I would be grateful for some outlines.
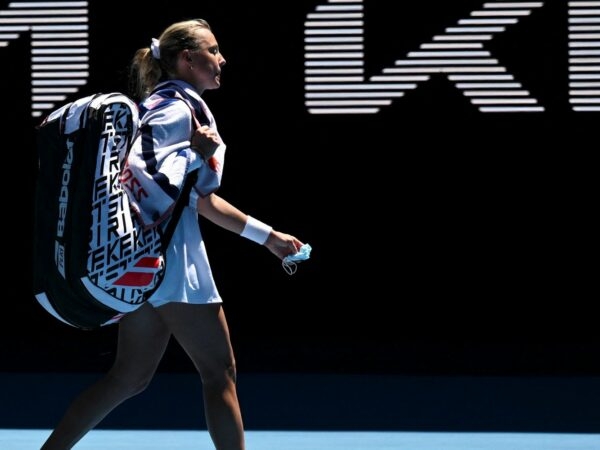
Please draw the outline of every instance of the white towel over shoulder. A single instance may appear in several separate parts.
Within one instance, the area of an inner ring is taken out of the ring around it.
[[[168,218],[182,190],[187,175],[194,169],[199,169],[199,176],[194,188],[199,195],[206,196],[220,187],[226,147],[223,143],[209,160],[204,161],[200,155],[191,149],[191,138],[193,129],[192,112],[188,103],[180,98],[166,98],[160,94],[160,90],[142,103],[141,134],[132,147],[127,162],[127,166],[123,173],[123,184],[129,196],[131,206],[145,227],[155,226]],[[191,104],[200,105],[209,122],[209,126],[216,128],[215,121],[207,106],[197,93],[182,83],[185,93],[190,96]]]

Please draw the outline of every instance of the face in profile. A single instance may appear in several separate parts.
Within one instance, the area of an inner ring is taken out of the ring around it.
[[[220,51],[218,43],[213,33],[207,29],[202,29],[198,31],[199,50],[186,50],[183,52],[187,68],[185,80],[194,86],[200,92],[209,89],[216,89],[220,87],[220,78],[222,67],[225,65],[226,61]]]

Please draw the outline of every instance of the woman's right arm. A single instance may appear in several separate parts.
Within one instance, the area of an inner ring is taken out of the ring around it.
[[[244,213],[227,201],[213,193],[207,196],[198,198],[197,209],[199,214],[219,226],[230,231],[248,238],[262,245],[264,245],[275,255],[280,259],[291,254],[298,252],[303,243],[294,236],[274,230],[261,222]]]

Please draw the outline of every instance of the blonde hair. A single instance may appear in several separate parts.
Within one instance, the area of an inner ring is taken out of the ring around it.
[[[173,23],[163,31],[158,39],[160,57],[156,58],[149,46],[138,49],[135,53],[130,64],[129,73],[129,87],[130,95],[139,102],[147,97],[157,84],[162,81],[175,76],[177,59],[180,52],[186,49],[194,51],[199,49],[197,33],[200,29],[212,30],[205,19],[192,19]]]

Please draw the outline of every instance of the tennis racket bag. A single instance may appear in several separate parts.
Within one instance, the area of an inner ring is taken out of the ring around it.
[[[178,218],[172,217],[166,232],[162,233],[160,227],[145,229],[130,210],[128,196],[122,185],[127,180],[122,171],[128,154],[139,134],[139,112],[136,104],[125,95],[117,93],[91,95],[74,101],[50,113],[36,129],[37,135],[38,168],[34,204],[33,290],[35,298],[50,314],[69,325],[83,329],[92,329],[118,322],[123,315],[140,307],[161,282],[166,265],[164,250]],[[194,181],[192,176],[189,179],[173,213],[178,215]]]

